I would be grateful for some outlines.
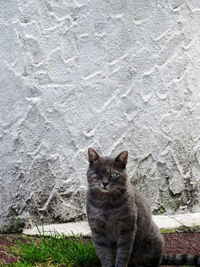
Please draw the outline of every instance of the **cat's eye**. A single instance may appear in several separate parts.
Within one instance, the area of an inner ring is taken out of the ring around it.
[[[114,178],[117,177],[117,173],[115,172],[113,172],[113,174],[112,172],[110,176]]]

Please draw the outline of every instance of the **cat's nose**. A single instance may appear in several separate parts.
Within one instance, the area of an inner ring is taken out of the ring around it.
[[[102,181],[102,183],[104,186],[105,187],[110,183],[107,181]]]

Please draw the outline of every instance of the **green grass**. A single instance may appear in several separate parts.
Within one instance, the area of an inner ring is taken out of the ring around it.
[[[15,263],[11,265],[5,265],[8,266],[16,267],[33,266],[43,266],[47,267],[54,266],[65,267],[63,266],[76,267],[80,266],[85,267],[95,267],[100,266],[99,262],[92,240],[81,237],[66,238],[66,236],[56,234],[55,236],[47,237],[41,235],[39,241],[30,237],[29,241],[24,243],[20,242],[16,246],[12,248],[12,252],[20,256],[20,262]]]
[[[200,225],[196,226],[192,226],[188,227],[186,226],[182,226],[174,228],[167,229],[161,228],[160,231],[162,234],[173,233],[182,233],[186,232],[184,233],[190,232],[188,233],[200,232]]]

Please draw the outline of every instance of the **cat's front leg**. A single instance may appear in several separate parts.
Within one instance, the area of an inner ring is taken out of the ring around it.
[[[113,251],[111,243],[105,236],[100,233],[93,231],[92,230],[92,235],[96,250],[99,258],[101,262],[102,267],[113,267],[114,265]]]
[[[133,244],[134,239],[135,235],[135,231],[131,230],[127,231],[123,231],[120,235],[117,242],[117,252],[115,264],[115,267],[127,267],[128,265],[129,260],[131,255]]]

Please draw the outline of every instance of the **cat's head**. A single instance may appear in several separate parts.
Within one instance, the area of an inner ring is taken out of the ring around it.
[[[94,149],[90,148],[88,150],[88,155],[89,167],[87,172],[87,176],[89,189],[96,190],[98,190],[105,193],[110,193],[126,186],[127,178],[126,167],[128,155],[128,152],[126,151],[121,152],[118,156],[114,158],[108,157],[103,157],[99,156],[97,152]]]

